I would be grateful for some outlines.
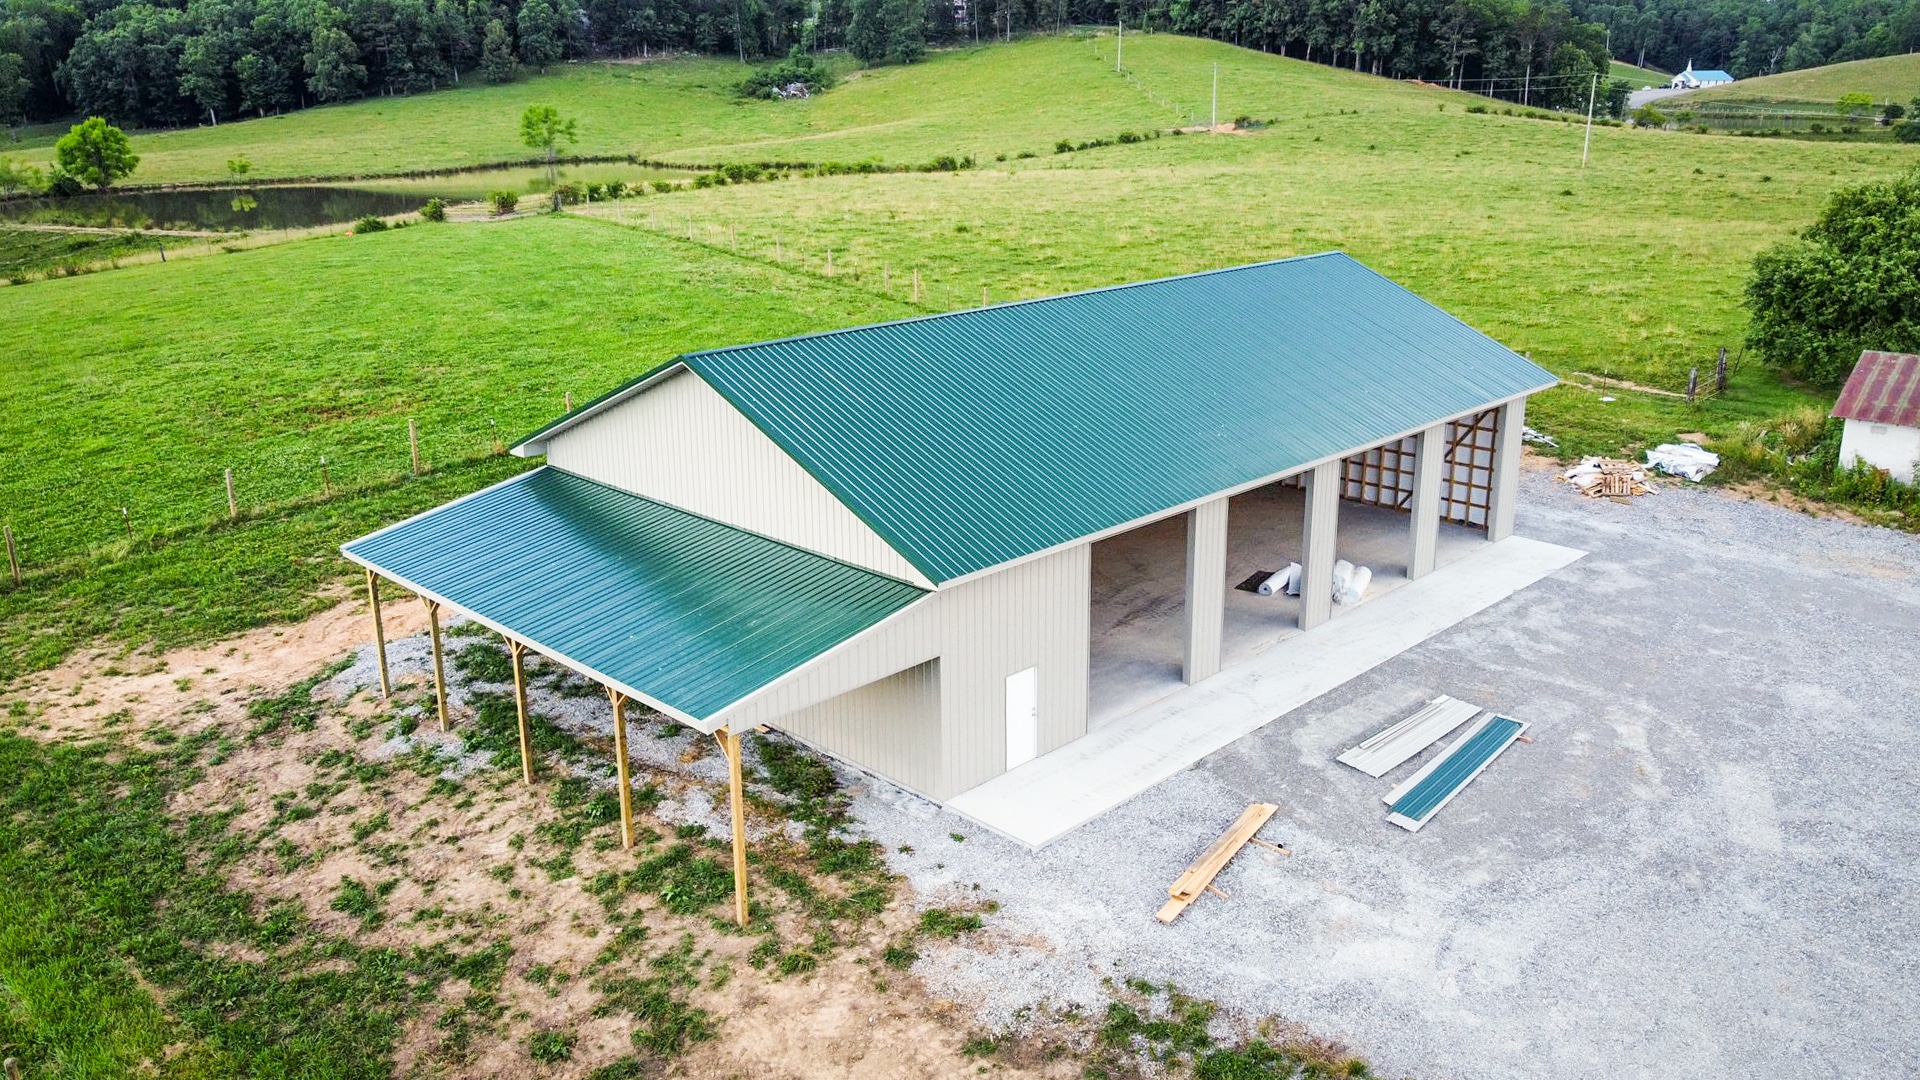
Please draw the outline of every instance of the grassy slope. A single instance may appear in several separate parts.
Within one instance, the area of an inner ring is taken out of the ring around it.
[[[1610,77],[1628,80],[1635,89],[1663,85],[1670,81],[1671,76],[1656,71],[1615,60],[1610,65]]]
[[[0,290],[0,381],[10,388],[0,442],[35,449],[0,478],[0,500],[30,568],[78,558],[82,564],[0,595],[6,629],[0,679],[25,657],[42,664],[79,639],[118,628],[131,637],[183,641],[309,610],[311,590],[338,570],[330,549],[353,535],[502,476],[506,461],[488,456],[494,434],[510,439],[560,411],[563,391],[579,400],[680,350],[899,316],[910,309],[858,291],[583,220],[539,218],[498,224],[415,228],[363,237],[327,238],[173,264],[157,264]],[[407,470],[407,419],[417,419],[428,464],[467,470],[393,487]],[[233,467],[242,508],[278,507],[236,527],[203,528],[224,515],[222,469]],[[374,493],[291,510],[292,503],[318,495],[323,454],[334,486]],[[128,544],[119,511],[131,507],[137,543]]]
[[[1281,123],[1248,137],[1187,136],[1021,162],[961,175],[899,175],[725,188],[668,197],[651,204],[684,236],[685,223],[735,231],[743,248],[771,255],[774,239],[818,269],[829,246],[842,270],[891,266],[896,282],[918,267],[939,307],[977,304],[983,284],[996,299],[1027,296],[1333,248],[1344,249],[1563,375],[1581,370],[1681,390],[1691,365],[1709,366],[1719,345],[1738,348],[1744,322],[1738,299],[1751,254],[1805,226],[1833,187],[1920,163],[1920,154],[1906,147],[1804,144],[1597,127],[1589,167],[1579,167],[1583,131],[1576,125],[1463,112],[1476,98],[1393,83],[1200,41],[1158,35],[1128,43],[1128,61],[1142,85],[1179,106],[1203,105],[1213,61],[1221,63],[1222,115],[1279,116]],[[1633,394],[1607,405],[1586,391],[1563,389],[1538,401],[1539,422],[1581,449],[1612,449],[1702,426],[1710,431],[1814,399],[1759,371],[1746,371],[1728,397],[1695,411]],[[1698,170],[1679,195],[1665,181],[1679,163]],[[1089,45],[1078,61],[1120,81]]]
[[[143,159],[131,183],[225,179],[225,162],[243,151],[251,159],[255,178],[389,173],[432,167],[458,167],[530,156],[518,137],[518,117],[528,103],[548,102],[579,122],[580,141],[569,150],[582,155],[636,154],[648,158],[699,163],[740,160],[881,160],[914,163],[939,155],[1043,150],[1062,137],[1084,138],[1167,120],[1160,109],[1067,58],[1086,48],[1076,42],[1051,38],[1013,49],[988,47],[937,53],[921,64],[859,72],[830,94],[803,102],[748,101],[732,93],[748,68],[723,59],[680,60],[646,64],[572,64],[508,86],[473,86],[403,98],[383,98],[206,128],[136,135],[133,145]],[[24,143],[28,156],[50,156],[51,136]]]
[[[1824,66],[1740,81],[1730,85],[1699,90],[1663,100],[1660,106],[1712,101],[1769,102],[1798,102],[1831,105],[1843,94],[1858,91],[1867,93],[1877,102],[1893,101],[1905,104],[1920,94],[1920,54],[1907,54]]]

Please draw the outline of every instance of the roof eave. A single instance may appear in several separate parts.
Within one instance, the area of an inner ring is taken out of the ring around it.
[[[689,370],[684,357],[676,358],[610,391],[549,423],[514,443],[507,451],[514,456],[528,458],[543,455],[551,438],[626,401],[677,371]]]

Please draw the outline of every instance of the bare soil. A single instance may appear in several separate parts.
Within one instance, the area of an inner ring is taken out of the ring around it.
[[[184,737],[216,727],[223,740],[198,781],[179,794],[170,810],[179,816],[230,811],[229,834],[264,838],[230,869],[231,882],[264,906],[295,903],[319,930],[372,946],[474,948],[505,940],[512,951],[486,1014],[472,1015],[473,987],[455,981],[407,1024],[396,1057],[396,1076],[583,1076],[636,1053],[632,1017],[603,1009],[596,977],[623,969],[602,956],[612,936],[606,909],[585,885],[603,870],[628,871],[644,853],[621,850],[616,827],[597,831],[572,853],[571,872],[550,872],[552,849],[529,837],[561,816],[551,793],[562,763],[547,763],[531,787],[512,769],[479,768],[448,793],[437,769],[415,769],[395,751],[395,708],[424,720],[410,739],[456,752],[465,715],[457,714],[452,735],[431,731],[430,689],[414,677],[398,684],[391,704],[362,689],[329,702],[313,725],[250,738],[249,701],[282,691],[367,643],[371,629],[364,603],[347,601],[298,625],[262,629],[213,645],[155,654],[90,650],[15,684],[9,696],[29,710],[19,730],[45,739]],[[884,949],[910,931],[918,909],[903,887],[886,910],[855,925],[814,971],[784,976],[748,963],[759,937],[736,931],[720,913],[671,914],[653,897],[640,898],[648,953],[683,947],[700,984],[686,998],[716,1022],[716,1036],[664,1061],[650,1058],[648,1075],[700,1078],[891,1078],[1079,1075],[1067,1060],[1024,1067],[961,1053],[974,1028],[966,1012],[881,961]],[[569,1032],[576,1040],[565,1060],[538,1064],[528,1053],[535,1032]],[[671,798],[712,782],[638,765],[634,783],[652,782]],[[419,604],[384,604],[389,641],[425,629]],[[373,918],[336,908],[345,879],[382,893]],[[756,844],[770,859],[795,842],[757,805]],[[797,915],[776,912],[783,940],[808,933]],[[642,813],[642,835],[671,836],[672,824]],[[343,749],[363,771],[339,767]],[[941,941],[922,950],[970,947]]]

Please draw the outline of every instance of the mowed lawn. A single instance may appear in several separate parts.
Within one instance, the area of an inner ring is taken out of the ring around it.
[[[911,309],[860,290],[581,218],[540,217],[491,224],[423,226],[357,237],[342,236],[0,289],[0,379],[7,388],[0,441],[23,450],[0,478],[0,502],[30,572],[81,559],[70,571],[48,574],[0,597],[12,659],[52,660],[77,637],[119,629],[172,641],[304,610],[301,592],[339,571],[335,544],[497,478],[516,464],[491,452],[560,412],[568,392],[577,403],[684,350],[898,317]],[[409,483],[408,420],[416,421],[430,477]],[[245,520],[228,528],[222,471],[231,467]],[[165,591],[141,584],[140,574],[164,574]],[[322,457],[337,498],[323,502]]]
[[[254,178],[373,175],[526,159],[534,153],[519,140],[518,117],[530,103],[549,103],[577,122],[579,141],[561,149],[581,156],[622,155],[695,164],[759,160],[924,162],[941,155],[982,155],[1048,149],[1059,138],[1085,139],[1127,127],[1171,126],[1181,118],[1085,60],[1092,46],[1071,38],[1042,38],[1011,48],[993,46],[938,52],[919,64],[855,72],[833,91],[808,101],[743,100],[734,90],[752,68],[726,59],[567,64],[504,86],[479,84],[408,97],[380,98],[201,128],[134,135],[141,162],[128,184],[226,180],[226,161],[245,153]],[[50,159],[53,136],[23,141],[25,156]]]

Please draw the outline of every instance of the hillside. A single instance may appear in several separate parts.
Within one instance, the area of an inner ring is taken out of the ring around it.
[[[810,100],[786,102],[742,99],[734,91],[751,68],[725,59],[570,64],[506,85],[477,85],[405,97],[372,99],[211,127],[135,135],[134,148],[143,160],[129,183],[148,184],[226,179],[225,161],[244,151],[257,178],[381,174],[431,168],[455,168],[530,157],[518,134],[518,118],[528,103],[550,103],[578,122],[580,141],[564,150],[581,156],[630,155],[681,162],[768,160],[921,162],[939,155],[1047,150],[1059,138],[1085,139],[1127,127],[1168,126],[1181,118],[1078,60],[1087,46],[1068,39],[1046,37],[1015,48],[989,47],[935,52],[924,63],[856,72],[835,90]],[[52,136],[22,144],[31,151],[50,156]]]
[[[1830,65],[1740,81],[1730,85],[1704,89],[1662,100],[1662,107],[1692,103],[1715,102],[1808,103],[1831,106],[1842,94],[1858,91],[1868,93],[1876,103],[1891,101],[1905,104],[1920,96],[1920,54],[1907,54]]]
[[[1665,85],[1671,80],[1671,76],[1648,68],[1642,68],[1616,60],[1611,63],[1609,75],[1613,78],[1627,80],[1633,89]]]

